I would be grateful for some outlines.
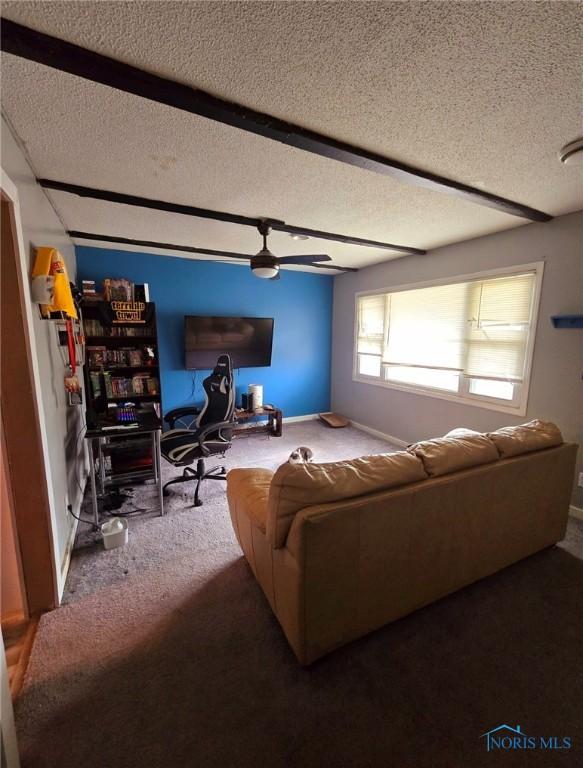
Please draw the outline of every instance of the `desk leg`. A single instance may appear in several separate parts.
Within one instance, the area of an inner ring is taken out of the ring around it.
[[[105,468],[103,452],[103,446],[105,443],[105,438],[98,437],[98,459],[99,465],[100,491],[102,498],[105,493]]]
[[[159,468],[157,456],[158,445],[157,444],[157,436],[158,432],[156,430],[151,432],[151,437],[152,463],[152,467],[155,481],[158,486],[159,480]]]
[[[160,514],[162,517],[165,513],[164,508],[163,485],[161,467],[161,430],[156,430],[154,434],[155,436],[155,460],[157,468],[158,491],[159,497]]]
[[[93,438],[88,438],[88,446],[90,469],[91,490],[92,502],[93,506],[94,524],[97,528],[99,525],[99,512],[97,496],[96,481],[95,458],[93,444]]]

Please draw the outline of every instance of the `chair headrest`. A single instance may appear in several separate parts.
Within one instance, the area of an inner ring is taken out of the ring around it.
[[[223,354],[218,357],[217,362],[213,370],[213,375],[222,375],[228,377],[230,377],[232,373],[232,365],[231,360],[229,355]]]

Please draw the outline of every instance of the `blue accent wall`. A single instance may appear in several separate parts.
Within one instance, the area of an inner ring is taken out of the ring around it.
[[[333,276],[282,269],[280,281],[263,280],[254,276],[247,267],[152,254],[76,245],[77,279],[96,279],[98,291],[105,277],[126,278],[135,283],[149,283],[150,301],[156,302],[163,411],[202,401],[201,383],[207,372],[185,370],[184,353],[184,315],[210,315],[274,317],[272,366],[263,368],[243,368],[236,371],[238,401],[250,382],[264,385],[264,401],[282,408],[285,416],[296,416],[327,411],[330,407],[330,385]]]

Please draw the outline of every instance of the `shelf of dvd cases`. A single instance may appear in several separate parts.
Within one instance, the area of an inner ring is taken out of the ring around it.
[[[144,303],[146,322],[133,320],[128,322],[112,321],[111,306],[104,302],[90,302],[84,308],[83,322],[86,346],[85,360],[89,402],[107,400],[113,403],[128,400],[144,403],[157,403],[161,406],[161,395],[159,371],[158,348],[155,306],[151,303]]]

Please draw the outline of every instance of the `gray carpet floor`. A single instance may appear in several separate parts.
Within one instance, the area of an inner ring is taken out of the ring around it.
[[[222,483],[206,483],[203,508],[191,508],[192,488],[176,485],[163,518],[149,513],[130,518],[130,539],[126,548],[105,552],[89,533],[79,533],[62,607],[42,617],[16,714],[23,768],[249,768],[263,765],[267,768],[458,768],[503,765],[575,766],[583,764],[583,523],[571,518],[566,540],[339,650],[307,669],[300,668],[239,550],[231,528]],[[392,450],[393,446],[352,428],[332,431],[314,421],[285,426],[284,437],[270,440],[257,436],[237,440],[226,461],[227,466],[278,466],[297,445],[310,445],[317,460],[332,460]],[[519,724],[529,736],[571,736],[573,749],[561,753],[535,750],[488,754],[481,734],[502,723]],[[138,489],[125,509],[154,502],[153,489]],[[170,478],[176,471],[166,464],[164,473]]]

